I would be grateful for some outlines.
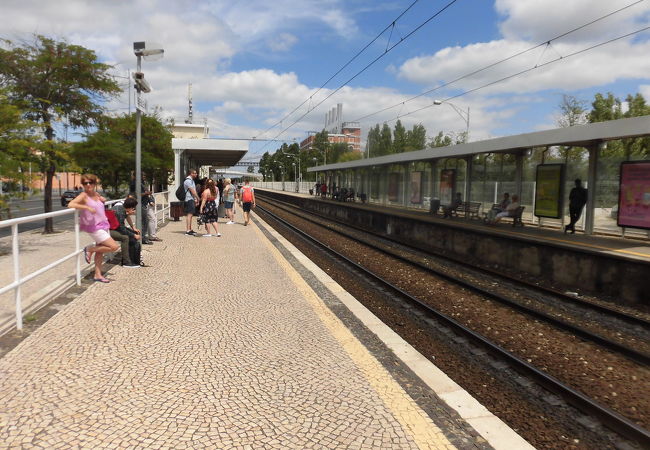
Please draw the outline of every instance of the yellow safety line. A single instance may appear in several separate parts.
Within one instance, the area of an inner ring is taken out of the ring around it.
[[[449,442],[443,432],[434,424],[430,418],[412,399],[377,360],[340,321],[327,307],[318,296],[281,254],[277,248],[265,237],[256,225],[257,232],[270,250],[272,254],[307,301],[363,374],[366,379],[403,428],[410,436],[420,449],[456,449],[454,445]]]
[[[643,257],[650,260],[650,254],[646,254],[629,250],[621,249],[615,249],[607,247],[594,244],[583,243],[579,242],[556,238],[550,237],[539,237],[531,235],[525,235],[531,237],[542,240],[550,240],[569,244],[577,246],[582,246],[589,247],[597,249],[629,254],[631,255]],[[515,234],[506,230],[492,229],[492,231],[496,231],[504,234],[515,235]]]

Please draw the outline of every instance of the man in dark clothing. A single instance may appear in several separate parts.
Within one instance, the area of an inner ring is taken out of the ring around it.
[[[119,225],[118,228],[110,231],[111,236],[115,240],[120,242],[122,250],[122,262],[124,267],[131,268],[139,268],[141,265],[141,245],[140,243],[141,235],[135,232],[129,215],[134,213],[138,203],[134,198],[130,197],[121,202],[117,203],[112,207]],[[125,221],[129,222],[132,228],[125,227]]]
[[[564,233],[567,233],[570,229],[572,234],[575,234],[575,223],[579,220],[583,208],[587,202],[587,190],[581,186],[581,179],[575,179],[575,187],[571,191],[569,197],[569,201],[570,223],[564,228]]]
[[[141,219],[142,223],[141,226],[144,231],[137,230],[143,238],[142,241],[143,244],[151,245],[154,243],[146,238],[146,232],[148,229],[148,215],[147,210],[150,200],[151,193],[146,187],[145,175],[142,173],[141,180],[141,197],[140,201],[141,209]],[[135,175],[133,175],[130,185],[130,194],[135,195],[136,186],[135,185]]]

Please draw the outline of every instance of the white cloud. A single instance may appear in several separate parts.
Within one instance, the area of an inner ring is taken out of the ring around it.
[[[277,36],[269,38],[269,46],[271,50],[278,52],[285,52],[289,51],[298,40],[297,37],[292,34],[288,33],[281,33]]]
[[[644,3],[580,31],[536,48],[512,59],[453,83],[450,88],[465,92],[540,66],[534,70],[518,75],[485,89],[481,94],[502,92],[517,93],[531,93],[551,89],[569,90],[602,85],[623,79],[645,78],[650,70],[650,60],[646,56],[650,48],[647,34],[620,40],[571,56],[594,45],[646,26],[650,20],[650,5]],[[399,76],[406,80],[431,87],[431,80],[436,80],[438,86],[470,74],[503,59],[534,47],[544,41],[621,7],[630,2],[617,0],[607,1],[579,0],[568,2],[561,0],[525,1],[513,0],[496,0],[496,8],[506,19],[499,25],[504,38],[487,42],[444,48],[433,54],[410,59],[399,68]]]

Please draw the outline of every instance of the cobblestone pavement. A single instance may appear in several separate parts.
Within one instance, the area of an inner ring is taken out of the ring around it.
[[[296,283],[295,276],[255,226],[218,224],[222,237],[185,237],[182,223],[170,223],[159,234],[165,241],[151,246],[147,261],[153,267],[133,270],[116,267],[109,274],[110,284],[96,283],[0,360],[0,446],[28,448],[65,448],[69,447],[102,448],[453,448],[443,433],[314,294]]]

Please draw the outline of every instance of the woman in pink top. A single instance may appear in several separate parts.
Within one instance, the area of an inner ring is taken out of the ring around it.
[[[119,249],[119,245],[110,237],[108,220],[105,214],[104,203],[105,199],[95,191],[99,179],[95,175],[89,174],[81,175],[81,183],[85,191],[80,194],[68,204],[69,208],[80,209],[80,214],[79,221],[81,230],[89,233],[95,242],[95,246],[88,246],[83,249],[86,262],[90,263],[92,255],[95,254],[95,266],[94,281],[106,283],[110,281],[104,277],[101,270],[104,253],[115,252]]]

